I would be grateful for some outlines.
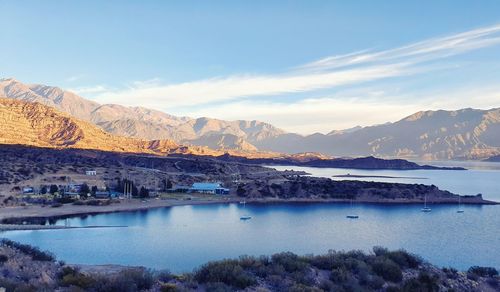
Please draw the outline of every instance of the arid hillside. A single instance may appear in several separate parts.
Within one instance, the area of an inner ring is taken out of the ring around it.
[[[112,135],[87,122],[72,117],[49,107],[36,102],[26,102],[0,98],[0,144],[13,144],[28,145],[40,147],[61,148],[95,149],[99,150],[119,152],[150,153],[190,153],[217,154],[217,152],[201,147],[183,147],[170,140],[154,140],[150,141]]]

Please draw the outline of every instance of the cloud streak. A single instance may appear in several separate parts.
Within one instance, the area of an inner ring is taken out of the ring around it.
[[[315,71],[320,70],[329,70],[341,67],[359,65],[380,62],[399,62],[404,59],[406,62],[417,63],[447,57],[490,46],[500,44],[500,25],[496,25],[490,27],[482,28],[444,37],[430,39],[393,49],[370,53],[367,50],[359,52],[344,55],[327,57],[298,67],[300,69],[306,69]]]
[[[224,103],[247,100],[252,97],[290,94],[315,91],[316,90],[359,85],[365,82],[415,74],[427,70],[440,69],[442,65],[426,63],[471,51],[500,44],[500,25],[494,25],[443,37],[434,38],[392,49],[374,52],[366,50],[355,52],[348,54],[328,57],[297,67],[289,71],[272,75],[239,75],[211,78],[175,84],[163,84],[157,79],[141,82],[134,82],[124,89],[110,90],[104,87],[80,89],[76,92],[93,94],[94,100],[105,103],[116,103],[133,106],[139,105],[170,110],[182,107],[196,106],[202,104]]]

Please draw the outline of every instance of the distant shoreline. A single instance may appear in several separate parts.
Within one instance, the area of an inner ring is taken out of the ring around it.
[[[35,206],[23,206],[9,207],[0,209],[0,231],[25,230],[58,229],[68,229],[76,227],[46,224],[49,221],[111,213],[122,212],[144,211],[154,209],[179,206],[238,203],[244,199],[247,203],[265,204],[282,203],[326,203],[333,204],[337,203],[342,204],[349,203],[350,199],[325,199],[313,198],[303,199],[299,198],[287,199],[266,198],[264,199],[249,199],[234,197],[223,197],[209,200],[150,200],[144,203],[139,200],[133,199],[105,206],[87,206],[65,205],[58,208]],[[353,202],[360,204],[415,205],[422,204],[424,201],[417,199],[358,199]],[[492,201],[484,200],[480,201],[475,197],[463,197],[461,203],[465,205],[496,205],[500,203]],[[428,204],[457,204],[456,200],[452,199],[441,199],[437,200],[428,200]],[[92,226],[92,228],[107,227],[126,227],[124,226]]]
[[[334,175],[331,177],[344,178],[385,178],[404,179],[427,179],[429,178],[423,177],[415,177],[399,176],[395,176],[375,175],[357,175],[346,174],[342,175]]]

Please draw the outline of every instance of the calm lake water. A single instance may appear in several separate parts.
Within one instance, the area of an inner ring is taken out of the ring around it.
[[[418,254],[437,266],[450,266],[460,269],[466,269],[473,264],[500,268],[500,206],[464,206],[465,213],[456,213],[457,205],[431,205],[432,213],[422,213],[419,205],[401,205],[347,204],[248,204],[244,207],[238,203],[200,206],[182,206],[145,211],[106,214],[69,219],[70,226],[107,225],[128,225],[124,228],[111,228],[4,232],[3,236],[18,241],[35,245],[55,253],[58,258],[70,263],[141,265],[158,269],[169,269],[175,272],[189,271],[207,261],[238,256],[244,254],[255,255],[270,254],[282,251],[291,251],[299,254],[324,253],[330,249],[343,250],[359,249],[369,250],[374,246],[379,245],[394,249],[403,248]],[[420,176],[429,178],[418,182],[434,184],[461,194],[483,193],[486,199],[499,199],[500,170],[492,168],[479,168],[467,171],[398,171],[365,171],[338,169],[308,169],[308,172],[323,176],[348,173],[400,176]],[[360,215],[358,220],[347,219],[346,215],[354,213]],[[241,215],[251,215],[252,219],[244,222],[239,219]],[[389,181],[413,182],[416,180],[390,179]],[[56,224],[65,224],[61,220]]]

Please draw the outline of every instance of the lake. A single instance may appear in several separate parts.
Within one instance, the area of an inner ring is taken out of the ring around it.
[[[433,184],[437,186],[441,189],[447,190],[462,195],[475,195],[479,193],[483,194],[483,198],[496,201],[500,201],[500,163],[488,162],[478,162],[466,161],[462,162],[454,161],[441,162],[416,162],[420,164],[429,164],[438,166],[459,167],[464,167],[468,169],[464,171],[451,170],[369,170],[326,168],[320,168],[289,166],[268,166],[280,170],[290,169],[301,170],[309,173],[314,176],[331,178],[337,180],[359,180],[389,182],[413,183],[424,184]],[[364,177],[360,178],[354,177],[331,177],[335,175],[346,175],[381,176],[403,177],[420,178],[418,179],[396,178],[376,178]]]
[[[52,251],[60,259],[70,263],[140,265],[158,269],[169,269],[175,272],[189,271],[207,261],[234,257],[245,254],[254,255],[270,254],[283,251],[291,251],[299,254],[324,253],[331,249],[342,250],[361,249],[367,251],[378,245],[393,249],[404,248],[439,266],[451,266],[462,270],[474,265],[500,267],[500,206],[464,206],[465,213],[456,213],[457,205],[431,205],[432,212],[422,214],[420,205],[387,205],[365,204],[302,204],[246,204],[231,204],[180,206],[144,211],[105,214],[68,219],[70,226],[111,225],[125,225],[129,227],[109,228],[4,232],[3,236],[18,241],[38,246],[42,249]],[[318,176],[329,176],[339,174],[409,176],[428,177],[424,180],[396,179],[362,179],[375,180],[428,183],[462,194],[483,193],[485,198],[498,199],[500,170],[493,167],[461,171],[366,171],[339,169],[303,169]],[[252,219],[244,222],[239,219],[241,215],[251,215]],[[358,214],[360,219],[346,219],[347,214]],[[65,224],[64,219],[56,224]]]

